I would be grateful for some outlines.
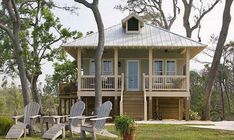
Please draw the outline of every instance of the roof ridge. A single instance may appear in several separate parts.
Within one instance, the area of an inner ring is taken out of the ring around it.
[[[165,29],[161,27],[150,24],[149,24],[145,22],[146,25],[151,26],[155,28],[158,28],[159,29],[167,32],[175,35],[183,38],[188,40],[192,41],[201,45],[208,46],[204,44],[200,42],[199,42],[187,37],[181,35],[173,32],[169,30]]]

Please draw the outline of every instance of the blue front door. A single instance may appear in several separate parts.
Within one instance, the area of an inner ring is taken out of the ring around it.
[[[131,91],[139,90],[139,61],[137,60],[128,60],[127,63],[127,89]]]

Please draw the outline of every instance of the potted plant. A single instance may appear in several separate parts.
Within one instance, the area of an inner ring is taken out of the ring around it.
[[[120,133],[120,135],[123,139],[124,140],[135,140],[136,136],[136,127],[137,127],[134,120],[126,115],[120,115],[122,116],[117,116],[115,119],[115,126],[116,130]]]

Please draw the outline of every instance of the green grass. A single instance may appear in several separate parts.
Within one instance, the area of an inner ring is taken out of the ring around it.
[[[188,127],[184,125],[176,125],[160,124],[157,124],[153,125],[139,125],[137,129],[137,140],[153,140],[157,139],[164,140],[230,140],[234,139],[234,132],[232,131],[214,130],[208,129],[194,128]],[[30,137],[22,138],[22,140],[40,140],[40,136],[33,136],[35,137]],[[107,126],[108,130],[113,133],[117,134],[118,133],[114,130],[114,126]],[[110,138],[102,137],[98,136],[98,140],[113,140]],[[92,138],[88,134],[88,139]],[[68,135],[66,139],[71,139]],[[4,138],[3,135],[1,138],[0,136],[0,140]],[[75,136],[76,139],[80,136]]]

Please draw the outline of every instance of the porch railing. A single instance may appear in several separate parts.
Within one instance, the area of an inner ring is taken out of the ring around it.
[[[184,75],[153,75],[152,78],[152,91],[161,90],[186,90],[186,76]],[[143,78],[145,84],[144,84],[146,92],[147,91],[150,89],[149,84],[150,86],[149,81],[149,75],[145,75]]]
[[[95,90],[95,76],[93,75],[85,75],[81,76],[80,90],[91,91],[91,90]],[[100,81],[102,84],[102,90],[115,90],[115,76],[113,75],[102,75],[101,77],[101,81]],[[118,74],[117,79],[118,77],[117,90],[121,90],[121,84],[122,82],[121,75],[119,75]]]

